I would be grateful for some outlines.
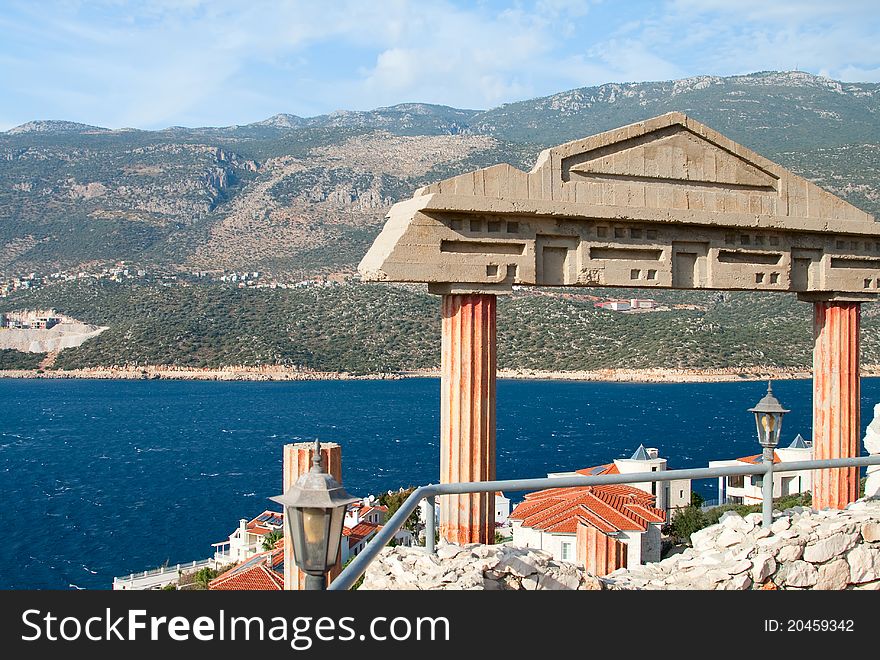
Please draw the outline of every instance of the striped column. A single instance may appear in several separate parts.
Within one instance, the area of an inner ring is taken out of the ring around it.
[[[859,456],[860,432],[860,392],[859,359],[860,302],[814,302],[813,416],[813,444],[814,458],[818,460]],[[830,508],[841,509],[858,498],[859,476],[858,467],[814,471],[812,487],[814,509]]]
[[[314,452],[314,442],[304,442],[283,445],[283,481],[282,492],[286,492],[297,480],[300,476],[306,473],[311,469]],[[284,590],[304,590],[306,574],[300,571],[296,565],[294,556],[292,540],[285,520],[284,531]],[[323,468],[341,484],[342,480],[341,471],[341,446],[336,443],[329,443],[321,442]],[[341,572],[341,562],[328,573],[328,583]],[[346,543],[348,538],[342,537],[342,543]]]
[[[496,296],[485,294],[445,294],[442,301],[441,416],[440,483],[483,481],[495,479],[496,397]],[[452,543],[494,543],[494,492],[444,496],[440,498],[440,533],[445,540]]]
[[[576,559],[584,568],[586,572],[599,577],[603,577],[616,570],[627,566],[627,545],[593,527],[580,521],[576,528]]]

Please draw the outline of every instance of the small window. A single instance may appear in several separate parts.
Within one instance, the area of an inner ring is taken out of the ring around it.
[[[656,270],[651,269],[647,271],[647,279],[650,280],[656,280],[657,272],[657,270]]]
[[[492,277],[497,276],[498,272],[498,265],[491,264],[486,266],[486,275]]]
[[[658,238],[658,234],[657,230],[651,229],[647,230],[646,231],[646,238],[650,240],[654,240]],[[880,244],[877,245],[880,246]]]
[[[488,221],[488,232],[501,232],[501,223],[498,221]]]
[[[779,273],[771,273],[770,278],[770,284],[778,284],[779,282]]]
[[[858,241],[851,241],[850,244],[850,249],[853,250],[858,250],[860,245]]]
[[[482,221],[480,220],[470,220],[470,231],[482,231]]]
[[[454,230],[459,230],[463,229],[463,221],[460,219],[453,219],[451,222],[451,228]]]
[[[510,233],[518,233],[519,231],[519,223],[515,221],[509,221],[511,222],[507,222],[507,232]]]
[[[750,245],[751,241],[750,236],[745,234],[744,234],[740,236],[740,244],[743,245]]]
[[[780,241],[779,242],[779,237],[775,236],[770,236],[769,241],[770,245],[774,246],[778,246]]]
[[[641,229],[633,228],[634,229],[630,229],[630,238],[637,239],[641,239],[642,237],[642,231]]]
[[[870,288],[872,284],[872,279],[870,278],[866,279],[864,279],[864,288]]]
[[[571,543],[567,542],[561,542],[561,556],[562,560],[571,560]]]
[[[623,228],[618,227],[614,228],[614,237],[617,238],[624,238],[625,236],[625,229]]]
[[[638,280],[640,277],[641,271],[638,269],[631,269],[631,280]]]
[[[764,280],[764,273],[756,273],[755,278],[755,282],[758,283],[762,283]]]
[[[608,229],[607,227],[597,226],[597,237],[602,238],[603,238],[607,237],[608,233]]]
[[[755,244],[761,246],[765,245],[764,244],[764,237],[762,236],[756,236],[755,239]]]
[[[841,250],[845,249],[845,242],[841,240],[837,240],[836,243],[836,249]]]
[[[728,245],[734,245],[735,243],[735,235],[733,234],[726,234],[725,237],[725,243]]]

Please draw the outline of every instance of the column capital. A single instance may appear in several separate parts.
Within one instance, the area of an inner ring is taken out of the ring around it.
[[[497,296],[510,295],[512,292],[512,284],[508,282],[504,282],[496,284],[473,284],[451,283],[428,283],[428,293],[436,295],[492,295]]]
[[[878,294],[870,292],[861,293],[855,292],[849,292],[820,291],[816,292],[800,292],[796,294],[799,301],[812,303],[821,302],[851,303],[874,302],[878,300]]]

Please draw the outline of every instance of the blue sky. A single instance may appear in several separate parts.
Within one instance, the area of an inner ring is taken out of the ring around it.
[[[661,80],[705,74],[730,75],[768,69],[807,71],[846,81],[880,82],[880,14],[877,0],[540,0],[515,2],[432,0],[326,0],[315,2],[244,0],[157,0],[150,2],[116,0],[23,2],[0,0],[0,131],[33,119],[63,119],[111,127],[161,128],[171,125],[195,126],[245,124],[283,111],[308,117],[341,109],[362,110],[404,102],[423,102],[486,109],[504,103],[607,82]]]

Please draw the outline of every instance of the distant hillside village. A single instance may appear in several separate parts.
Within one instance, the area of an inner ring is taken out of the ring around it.
[[[0,329],[34,329],[47,330],[56,326],[69,320],[64,316],[55,312],[55,310],[25,310],[16,312],[0,313]]]
[[[595,576],[605,576],[621,568],[633,569],[643,564],[658,562],[676,546],[667,534],[667,526],[680,511],[696,506],[706,509],[724,504],[761,504],[762,498],[760,475],[719,478],[718,499],[705,502],[694,496],[690,479],[657,482],[548,489],[529,493],[515,507],[503,493],[495,492],[495,542],[550,552],[555,561],[574,563]],[[113,578],[113,590],[178,589],[240,590],[284,590],[283,513],[265,510],[251,519],[242,518],[226,539],[212,544],[214,551],[210,558]],[[341,561],[343,565],[359,554],[395,512],[371,495],[347,507],[342,538]],[[809,473],[793,473],[785,471],[784,462],[811,460],[813,453],[812,443],[798,434],[791,444],[774,452],[773,499],[811,492]],[[645,473],[669,470],[667,458],[661,457],[657,448],[640,445],[629,458],[619,458],[604,464],[572,471],[548,473],[549,478]],[[416,546],[424,544],[425,523],[430,505],[423,499],[417,512],[417,518],[397,532],[391,545]],[[709,463],[710,467],[755,463],[761,456],[748,456]],[[399,490],[386,493],[401,502],[410,491]],[[439,503],[435,503],[435,519],[439,519]]]

